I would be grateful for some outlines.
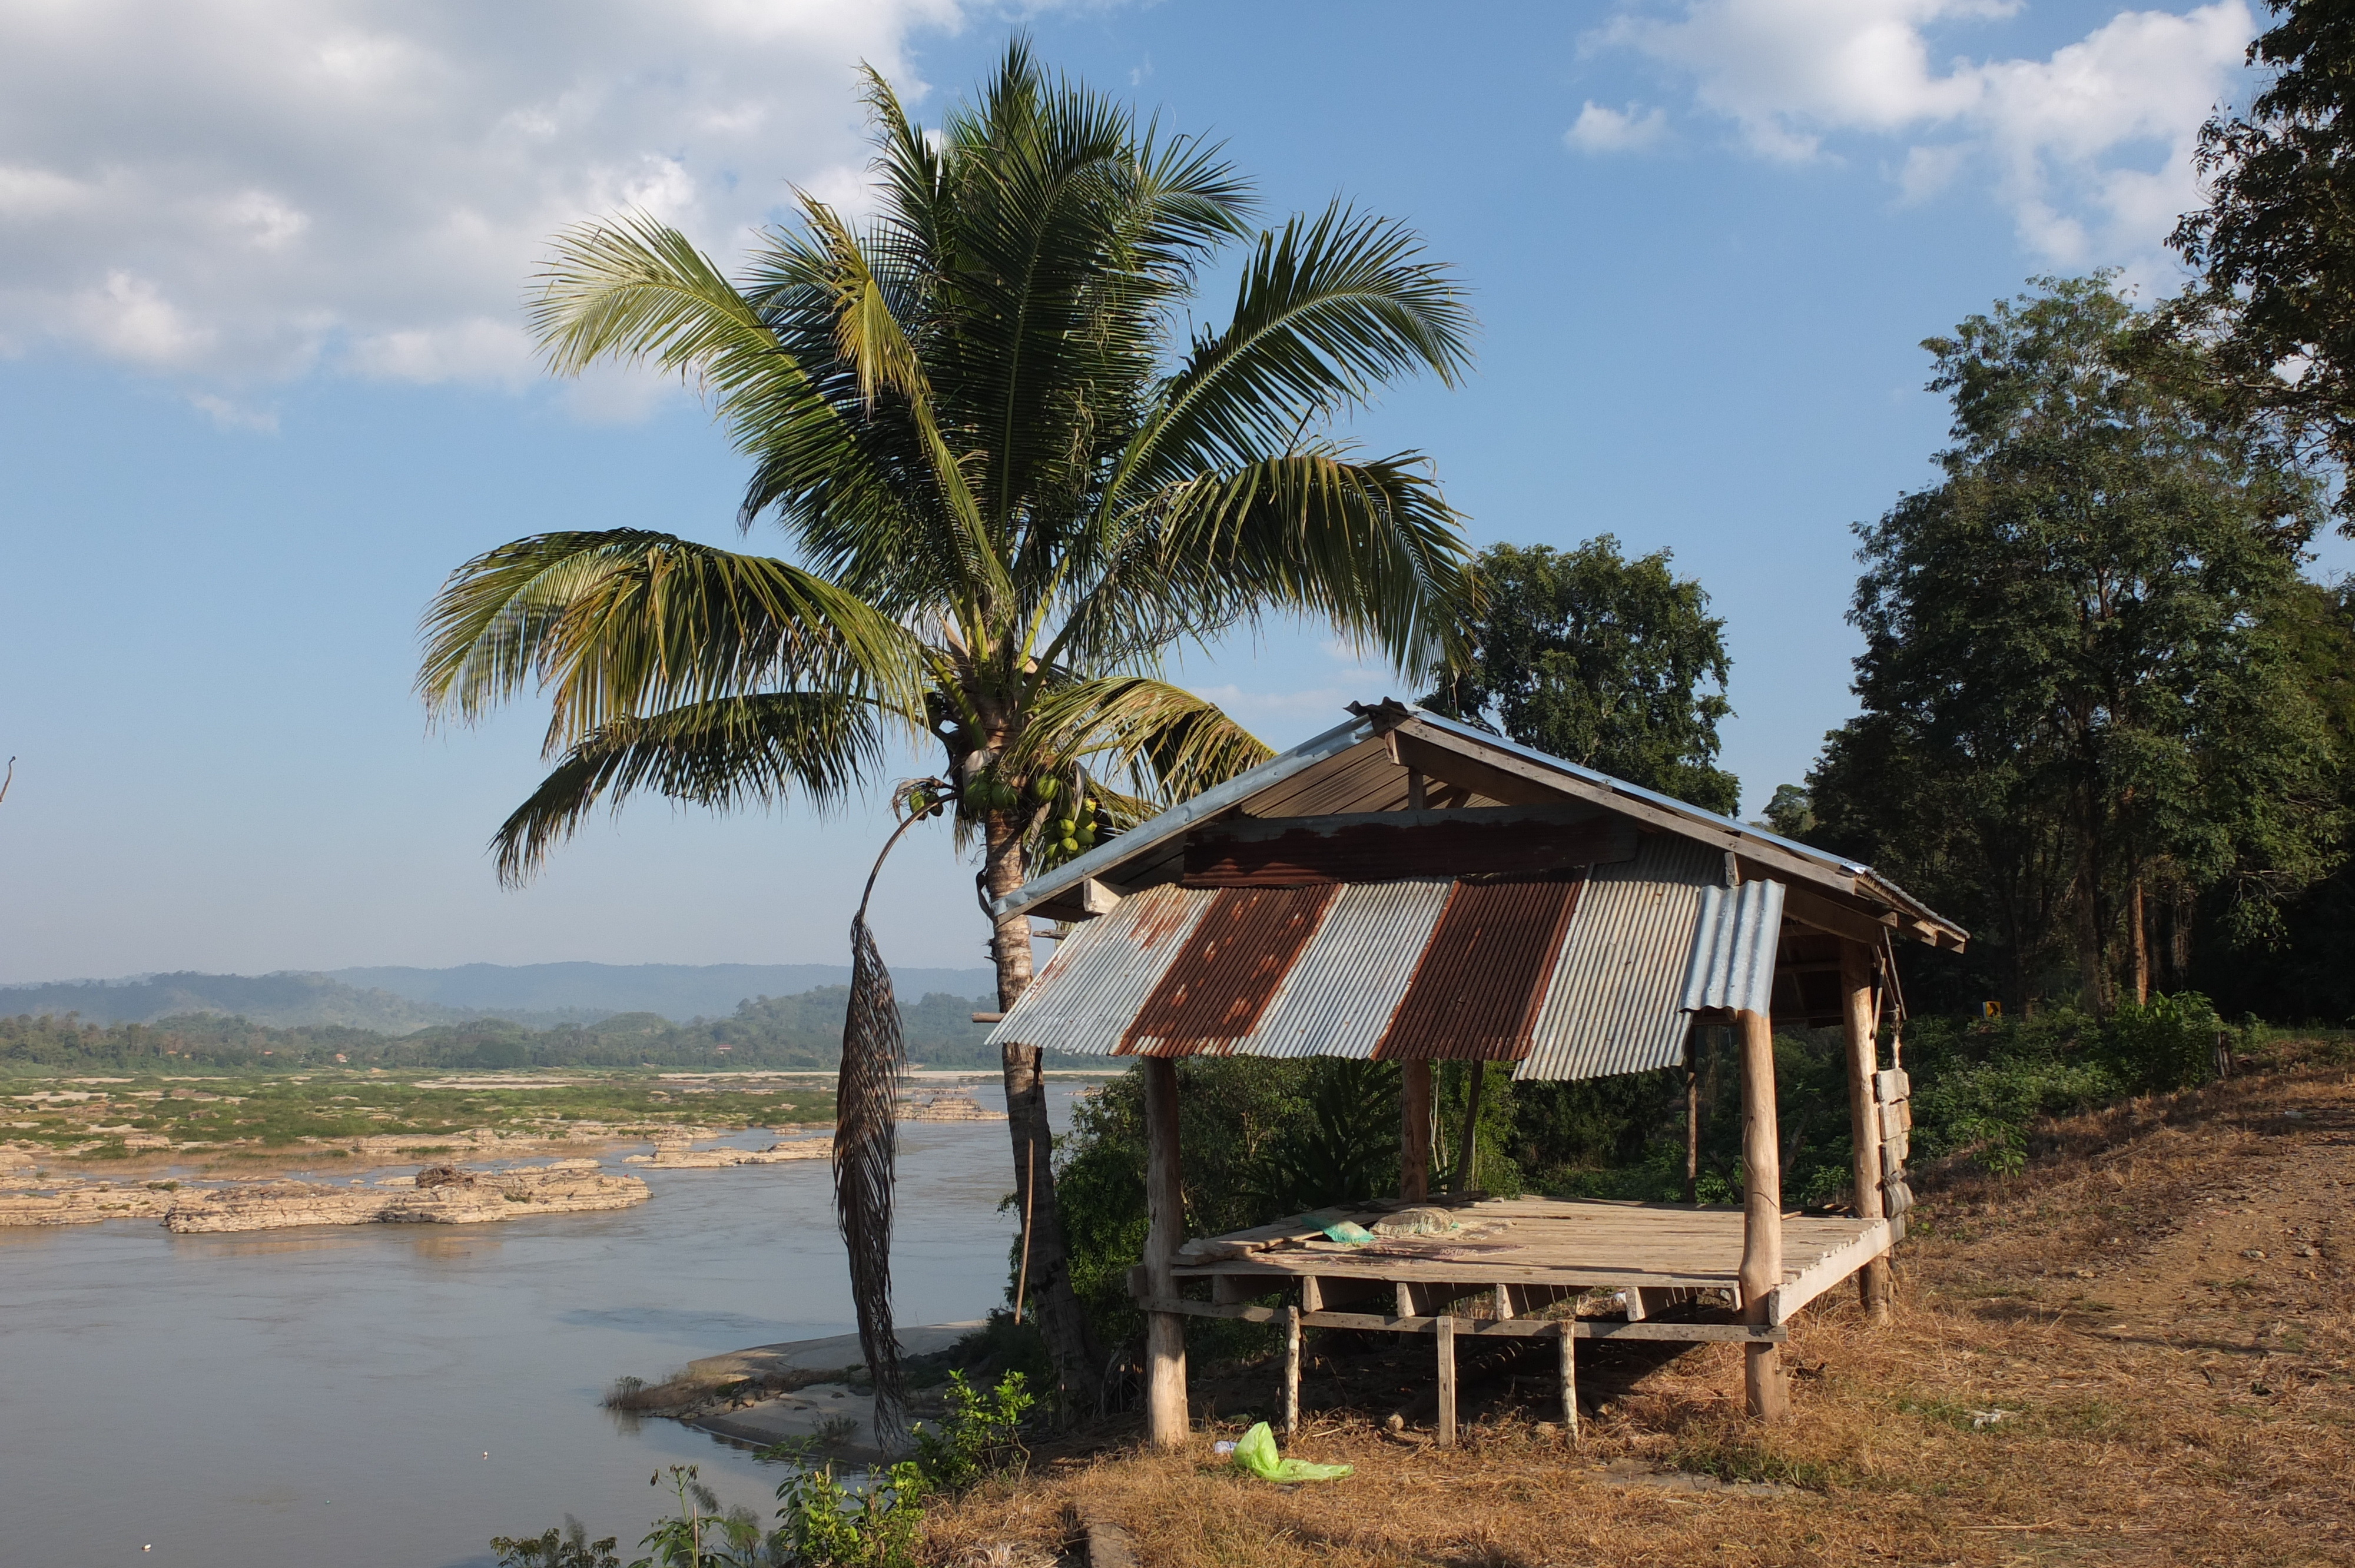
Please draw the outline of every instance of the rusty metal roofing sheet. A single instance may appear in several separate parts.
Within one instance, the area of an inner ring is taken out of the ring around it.
[[[1250,1054],[1280,1056],[1336,1055],[1360,1058],[1370,1057],[1386,1022],[1396,1010],[1414,972],[1414,957],[1426,947],[1455,885],[1442,878],[1343,886],[1328,908],[1325,920],[1263,1015]]]
[[[1713,885],[1703,890],[1680,1006],[1688,1011],[1705,1008],[1769,1013],[1784,900],[1784,885],[1773,880],[1752,880],[1734,889]]]
[[[1514,959],[1511,943],[1490,944],[1471,956],[1475,979],[1488,982],[1501,1007],[1527,1009],[1527,1048],[1514,1075],[1529,1080],[1589,1077],[1670,1065],[1680,1060],[1689,1016],[1679,1007],[1704,887],[1722,873],[1722,854],[1668,835],[1644,834],[1634,860],[1594,867],[1582,884],[1470,884],[1474,886],[1577,888],[1561,921],[1550,969]],[[1301,890],[1330,895],[1321,917],[1257,1012],[1250,1033],[1205,1044],[1241,1055],[1370,1057],[1403,1012],[1410,988],[1460,885],[1453,880],[1418,879]],[[1161,1049],[1162,1036],[1136,1027],[1150,998],[1199,932],[1214,902],[1246,891],[1160,886],[1131,895],[1109,913],[1079,927],[990,1037],[1089,1055]],[[1430,1050],[1387,1050],[1385,1055],[1455,1054],[1444,1023],[1421,1020],[1413,1030]],[[1521,1051],[1518,1039],[1480,1053],[1497,1060]],[[1521,959],[1549,950],[1542,939],[1520,951]]]
[[[1378,1059],[1519,1061],[1531,1051],[1531,1031],[1545,996],[1583,877],[1458,881],[1419,959],[1404,996],[1392,1013],[1373,1053]]]
[[[1722,874],[1722,854],[1703,845],[1661,834],[1646,834],[1633,861],[1594,867],[1562,942],[1560,958],[1534,1031],[1535,1047],[1516,1069],[1516,1079],[1550,1081],[1589,1078],[1673,1065],[1681,1061],[1690,1016],[1681,1010],[1679,996],[1704,888]]]
[[[1173,1056],[1229,1050],[1256,1031],[1262,1015],[1321,923],[1338,885],[1330,884],[1316,886],[1223,888],[1202,907],[1185,940],[1161,970],[1154,989],[1122,1037],[1120,1054]]]

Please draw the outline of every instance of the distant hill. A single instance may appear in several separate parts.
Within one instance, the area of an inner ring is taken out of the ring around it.
[[[460,1023],[478,1015],[459,1010],[421,1003],[381,989],[364,989],[316,973],[284,972],[255,977],[183,972],[115,980],[86,980],[0,987],[0,1016],[73,1013],[94,1024],[147,1023],[176,1015],[208,1014],[236,1015],[270,1028],[335,1025],[400,1036],[433,1026]],[[576,1021],[549,1017],[547,1024]]]
[[[848,965],[800,964],[632,965],[562,962],[514,966],[474,964],[445,969],[372,967],[328,970],[326,978],[357,988],[378,991],[418,1003],[461,1010],[467,1017],[542,1014],[583,1022],[612,1012],[653,1012],[674,1022],[728,1016],[748,998],[797,995],[819,988],[848,985]],[[985,969],[910,969],[891,970],[896,992],[911,1001],[934,992],[973,998],[996,994],[994,971]]]
[[[536,1030],[592,1024],[619,1013],[655,1014],[666,1022],[731,1018],[742,1003],[767,997],[793,997],[849,982],[847,965],[617,965],[554,963],[512,967],[478,964],[449,969],[361,968],[328,972],[283,971],[257,977],[184,972],[109,980],[0,986],[0,1016],[78,1013],[84,1022],[103,1026],[200,1014],[236,1016],[275,1030],[335,1025],[399,1036],[492,1018]],[[895,991],[911,1007],[930,994],[984,999],[996,993],[992,970],[914,969],[893,971]]]

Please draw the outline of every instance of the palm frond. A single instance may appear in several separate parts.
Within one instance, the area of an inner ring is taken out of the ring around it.
[[[921,714],[924,681],[920,646],[898,623],[830,581],[773,558],[735,553],[645,530],[610,530],[538,535],[489,551],[457,569],[426,610],[419,689],[432,708],[468,722],[531,684],[549,688],[553,701],[549,747],[558,750],[617,718],[781,685],[867,694],[902,715]]]
[[[1424,259],[1418,239],[1403,227],[1335,203],[1314,219],[1295,216],[1281,231],[1263,235],[1240,284],[1234,313],[1223,330],[1199,336],[1185,364],[1165,384],[1156,415],[1138,431],[1106,500],[1115,505],[1128,502],[1130,483],[1152,489],[1201,467],[1230,467],[1293,447],[1305,421],[1328,419],[1364,401],[1379,387],[1411,372],[1428,371],[1453,387],[1467,368],[1475,321],[1463,293],[1443,265]]]
[[[590,734],[561,758],[527,801],[507,818],[491,840],[501,881],[514,886],[527,880],[556,844],[570,838],[602,804],[617,812],[629,796],[648,789],[674,799],[718,810],[778,803],[793,793],[821,810],[838,804],[883,764],[883,727],[873,704],[840,694],[788,692],[699,702],[650,716],[615,719]]]
[[[1275,754],[1208,699],[1151,677],[1130,675],[1060,681],[1034,698],[1025,733],[1007,751],[1003,766],[1018,778],[1082,768],[1095,776],[1124,771],[1141,795],[1166,804],[1187,799],[1268,760]]]
[[[1046,656],[1082,667],[1101,668],[1109,659],[1148,660],[1160,641],[1259,621],[1270,613],[1311,617],[1381,652],[1405,676],[1419,681],[1455,649],[1477,598],[1470,555],[1458,524],[1417,453],[1354,461],[1346,449],[1326,444],[1231,470],[1205,471],[1170,484],[1121,520],[1120,555],[1076,605]]]

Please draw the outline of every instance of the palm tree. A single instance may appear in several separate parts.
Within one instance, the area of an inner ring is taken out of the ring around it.
[[[1254,232],[1249,192],[1215,145],[1158,131],[1080,85],[1047,78],[1018,40],[973,104],[927,133],[869,70],[878,207],[862,225],[803,195],[797,228],[765,232],[737,281],[672,229],[638,214],[580,225],[558,238],[533,323],[553,372],[574,375],[598,360],[651,363],[698,384],[753,467],[738,522],[773,518],[791,541],[790,562],[634,529],[542,534],[490,550],[457,569],[428,610],[420,689],[436,713],[466,721],[534,686],[551,699],[550,774],[493,839],[501,876],[518,882],[595,810],[645,789],[707,806],[837,801],[883,771],[900,740],[938,746],[945,778],[897,798],[905,810],[952,809],[959,844],[978,848],[986,904],[1140,816],[1265,759],[1268,750],[1214,705],[1161,679],[1165,652],[1282,615],[1321,620],[1418,677],[1446,651],[1471,592],[1467,556],[1453,514],[1417,453],[1363,458],[1330,429],[1385,382],[1424,369],[1453,385],[1466,364],[1471,313],[1446,273],[1403,228],[1339,205]],[[1065,1268],[1035,1053],[1009,1046],[1003,1063],[1030,1281],[1061,1383],[1083,1390],[1100,1369]],[[1231,242],[1249,246],[1228,324],[1179,336],[1200,268]],[[1009,1007],[1033,974],[1029,920],[994,919],[999,1003]]]

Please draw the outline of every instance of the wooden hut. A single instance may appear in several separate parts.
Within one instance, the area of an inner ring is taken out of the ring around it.
[[[996,907],[1071,923],[1053,959],[997,1025],[995,1043],[1139,1059],[1148,1139],[1150,1237],[1131,1287],[1147,1314],[1146,1416],[1152,1440],[1171,1446],[1188,1432],[1183,1323],[1188,1315],[1282,1319],[1286,1326],[1285,1421],[1295,1419],[1303,1326],[1427,1334],[1435,1340],[1442,1442],[1453,1439],[1455,1344],[1460,1337],[1533,1335],[1557,1339],[1565,1417],[1575,1432],[1575,1340],[1605,1338],[1742,1342],[1749,1410],[1772,1421],[1787,1410],[1777,1348],[1801,1307],[1852,1275],[1876,1315],[1885,1309],[1887,1253],[1903,1234],[1906,1086],[1901,1067],[1879,1061],[1881,1022],[1894,1001],[1895,943],[1962,948],[1966,933],[1865,867],[1398,703],[1387,702],[1018,888]],[[1740,1042],[1745,1204],[1740,1208],[1429,1194],[1433,1061],[1512,1063],[1515,1079],[1569,1080],[1679,1065],[1697,1022],[1731,1024]],[[1334,1055],[1402,1064],[1401,1191],[1231,1236],[1183,1235],[1175,1059],[1194,1054]],[[1782,1208],[1772,1039],[1775,1021],[1844,1024],[1855,1162],[1850,1212],[1803,1217]],[[1619,1293],[1608,1317],[1561,1315],[1601,1290]],[[1184,1295],[1187,1281],[1208,1281],[1208,1300]]]

